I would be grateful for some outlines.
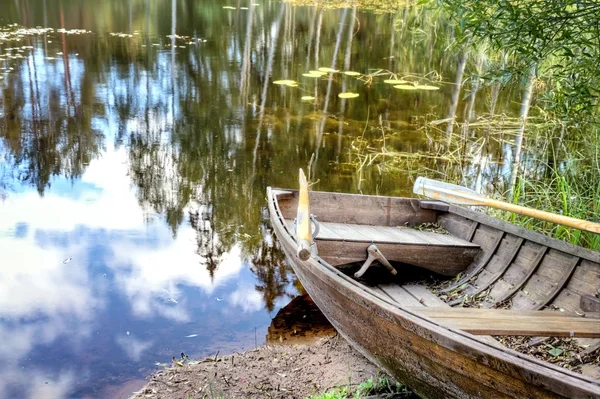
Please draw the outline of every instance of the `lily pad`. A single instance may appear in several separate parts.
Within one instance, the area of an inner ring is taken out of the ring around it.
[[[402,90],[417,90],[417,88],[415,86],[411,85],[402,84],[400,85],[395,85],[394,88]]]
[[[349,99],[358,97],[359,95],[358,93],[348,92],[344,93],[342,93],[338,94],[338,97],[344,99]]]
[[[284,85],[293,87],[297,86],[297,82],[293,80],[278,80],[273,82],[273,83],[279,85]]]
[[[361,73],[353,71],[345,71],[344,74],[348,76],[360,76],[361,74]]]
[[[234,10],[236,9],[236,7],[228,6],[224,6],[221,8],[225,9],[229,9]]]
[[[398,79],[387,79],[389,80],[384,80],[384,83],[389,84],[398,85],[402,85],[410,82],[407,82],[409,81]]]
[[[337,70],[330,68],[324,67],[320,67],[322,68],[318,68],[318,71],[328,73],[333,73],[338,72]]]
[[[311,101],[315,99],[315,97],[311,96],[302,96],[301,99],[303,101]]]
[[[432,91],[439,90],[440,88],[436,86],[428,85],[418,85],[417,84],[416,89],[421,90],[428,90]]]
[[[319,78],[323,76],[322,74],[305,73],[301,75],[303,76],[313,78]]]

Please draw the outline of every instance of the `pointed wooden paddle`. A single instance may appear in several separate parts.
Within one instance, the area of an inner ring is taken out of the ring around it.
[[[554,223],[563,225],[581,230],[600,234],[600,224],[525,207],[501,201],[486,198],[472,190],[465,187],[426,178],[422,177],[418,177],[413,188],[413,192],[427,197],[454,204],[477,206],[487,206],[512,212]]]
[[[297,255],[300,259],[305,261],[309,259],[311,255],[312,236],[311,227],[309,197],[308,193],[309,189],[307,180],[302,169],[299,169],[299,197],[296,222],[296,234],[298,242]]]

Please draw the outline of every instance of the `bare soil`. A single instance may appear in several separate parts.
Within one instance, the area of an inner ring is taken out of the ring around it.
[[[163,398],[168,399],[187,398],[305,398],[310,395],[322,393],[337,387],[349,387],[352,392],[357,385],[371,377],[386,375],[354,349],[338,334],[327,337],[319,338],[316,343],[289,345],[266,345],[255,350],[224,356],[217,356],[197,362],[175,359],[172,366],[153,375],[145,387],[133,395],[132,398]]]

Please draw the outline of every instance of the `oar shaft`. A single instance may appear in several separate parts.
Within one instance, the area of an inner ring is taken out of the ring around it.
[[[539,219],[571,227],[582,230],[600,234],[600,224],[553,213],[534,209],[496,200],[488,199],[482,199],[482,201],[485,205]]]
[[[455,204],[478,206],[488,206],[524,215],[562,225],[582,230],[600,234],[600,224],[530,208],[496,200],[486,198],[472,190],[457,185],[425,178],[420,176],[416,181],[413,191],[417,194]]]

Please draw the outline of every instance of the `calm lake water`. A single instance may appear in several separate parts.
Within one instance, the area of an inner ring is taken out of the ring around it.
[[[109,397],[139,387],[139,381],[181,352],[197,357],[253,348],[264,343],[271,317],[302,290],[274,243],[265,204],[266,186],[296,187],[298,167],[307,168],[312,156],[311,174],[317,190],[410,195],[413,176],[402,172],[388,174],[366,164],[358,173],[353,151],[366,141],[408,153],[425,153],[437,145],[420,127],[421,119],[444,119],[454,104],[458,116],[487,109],[486,100],[471,101],[453,85],[461,58],[431,32],[443,32],[445,22],[409,9],[385,14],[353,8],[325,9],[276,2],[140,0],[118,1],[0,0],[0,361],[0,397]],[[403,77],[440,90],[399,90],[383,80]],[[314,78],[302,75],[320,67],[359,72],[360,77],[337,73]],[[498,109],[515,110],[508,88],[500,97]],[[298,88],[273,84],[282,78],[298,81]],[[356,92],[359,98],[339,99],[341,92]],[[465,77],[476,67],[469,62]]]

